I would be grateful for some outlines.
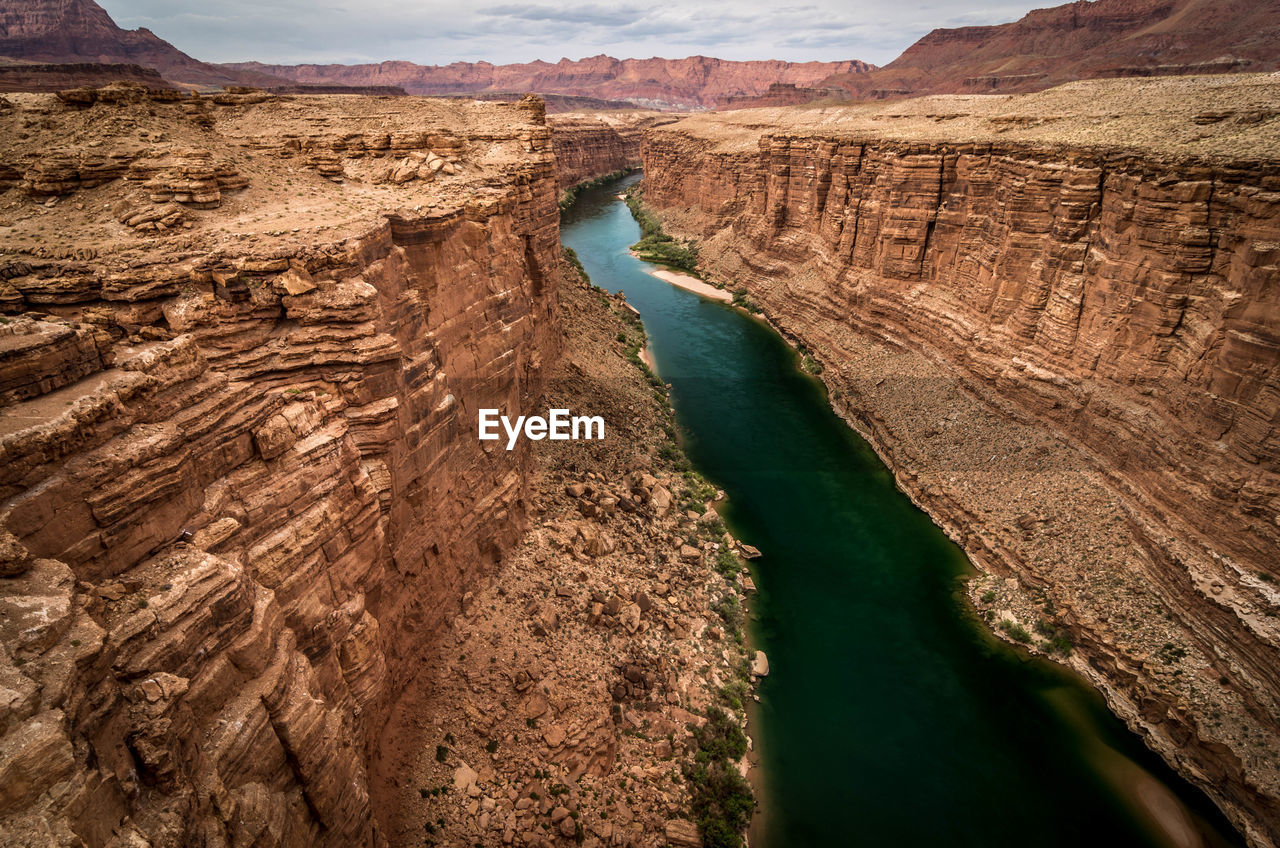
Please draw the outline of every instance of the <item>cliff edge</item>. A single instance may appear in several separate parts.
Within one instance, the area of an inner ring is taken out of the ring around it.
[[[745,292],[822,363],[833,406],[881,450],[903,486],[965,549],[986,574],[970,584],[975,606],[989,621],[1066,627],[1076,647],[1063,659],[1093,681],[1135,730],[1218,801],[1255,845],[1273,845],[1280,828],[1280,708],[1280,416],[1280,144],[1280,81],[1272,75],[1079,82],[1029,96],[945,96],[817,109],[770,109],[692,116],[646,135],[644,195],[673,233],[698,238],[705,273]]]

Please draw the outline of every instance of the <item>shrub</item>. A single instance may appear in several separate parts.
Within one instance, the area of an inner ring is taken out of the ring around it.
[[[747,741],[736,719],[719,708],[711,707],[706,712],[707,723],[694,732],[698,748],[693,763],[684,766],[684,775],[692,790],[692,810],[707,848],[740,848],[743,844],[742,832],[749,823],[755,805],[750,785],[737,770],[736,763],[747,751]]]
[[[696,244],[691,241],[679,241],[664,233],[660,222],[643,204],[641,189],[637,188],[628,193],[626,203],[641,230],[641,239],[632,245],[632,249],[643,260],[665,265],[697,275],[698,252]]]
[[[727,594],[713,605],[713,609],[719,614],[725,624],[726,631],[739,645],[743,640],[742,628],[744,617],[740,602],[736,594]]]
[[[760,314],[764,311],[747,296],[747,292],[745,288],[740,288],[732,291],[732,304],[740,307],[752,314]]]
[[[1009,619],[1005,619],[1000,622],[1000,628],[1014,640],[1023,643],[1030,643],[1032,639],[1031,634],[1023,627],[1019,624]]]
[[[721,548],[717,556],[713,566],[717,572],[726,578],[731,579],[737,575],[741,570],[742,566],[738,556],[726,546]]]

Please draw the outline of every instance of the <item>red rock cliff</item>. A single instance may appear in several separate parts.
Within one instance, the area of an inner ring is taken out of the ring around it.
[[[559,186],[563,190],[586,180],[625,169],[638,168],[641,162],[642,115],[596,115],[591,117],[571,115],[552,117],[548,122],[552,130],[552,146],[556,157]]]
[[[871,435],[898,471],[900,481],[988,570],[1012,576],[1066,615],[1078,647],[1071,664],[1090,676],[1133,726],[1216,797],[1258,845],[1271,845],[1280,826],[1280,784],[1271,751],[1280,739],[1280,633],[1275,582],[1280,574],[1280,153],[1244,115],[1280,103],[1274,80],[1253,78],[1196,95],[1194,82],[1080,85],[1027,100],[969,101],[939,97],[907,105],[802,113],[777,110],[692,118],[647,134],[644,196],[675,232],[701,238],[704,266],[712,276],[745,289],[785,331],[802,340],[825,365],[836,408]],[[1094,126],[1093,109],[1111,115],[1110,129],[1074,136],[1078,125]],[[1203,127],[1226,120],[1218,145]],[[1046,124],[1077,111],[1056,131]]]
[[[391,706],[441,623],[454,615],[470,580],[496,561],[525,526],[526,455],[482,449],[474,430],[478,407],[520,408],[539,392],[544,366],[558,355],[556,176],[539,103],[460,105],[398,100],[392,117],[377,100],[226,95],[214,103],[156,103],[134,96],[81,109],[42,95],[16,95],[0,132],[10,200],[0,293],[0,574],[0,826],[8,844],[382,845],[366,768]]]
[[[402,86],[412,94],[432,95],[490,91],[527,91],[629,101],[645,108],[670,109],[695,109],[713,106],[725,96],[761,94],[776,82],[812,85],[834,74],[858,75],[874,67],[856,60],[835,62],[733,61],[701,56],[678,59],[618,59],[602,55],[575,61],[565,58],[554,64],[542,61],[504,65],[459,62],[444,66],[424,66],[402,60],[360,65],[268,65],[254,62],[223,65],[236,73],[263,73],[304,83],[385,84]]]
[[[1245,0],[1079,0],[1062,5],[1034,10],[1018,21],[997,25],[932,30],[891,63],[870,73],[833,75],[825,84],[842,86],[856,98],[878,98],[937,93],[1031,92],[1072,80],[1096,78],[1269,71],[1280,67],[1276,44],[1280,34],[1280,8],[1274,3]]]

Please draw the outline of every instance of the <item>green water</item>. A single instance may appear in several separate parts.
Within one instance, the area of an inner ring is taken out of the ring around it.
[[[1162,846],[1172,844],[1136,801],[1135,784],[1145,782],[1167,795],[1178,816],[1209,846],[1244,844],[1205,797],[1169,770],[1111,715],[1093,689],[1049,662],[1028,658],[988,635],[968,613],[960,582],[972,570],[962,552],[901,493],[871,448],[830,412],[821,384],[798,371],[795,353],[768,327],[727,306],[673,287],[651,276],[626,250],[640,235],[625,206],[613,196],[638,175],[583,194],[563,218],[562,241],[575,249],[595,284],[623,292],[643,316],[657,370],[670,385],[685,450],[696,467],[729,494],[723,514],[734,533],[763,551],[752,572],[760,593],[751,600],[752,640],[770,657],[771,675],[763,681],[750,721],[762,768],[757,779],[761,805],[751,836],[754,848],[805,846]]]

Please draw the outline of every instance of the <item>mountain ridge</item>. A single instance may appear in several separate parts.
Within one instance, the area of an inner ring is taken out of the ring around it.
[[[857,99],[878,99],[936,94],[976,93],[1026,93],[1081,79],[1280,70],[1280,3],[1255,3],[1244,0],[1079,0],[1064,5],[1033,10],[1017,21],[997,25],[934,29],[909,47],[894,61],[865,75],[836,74],[824,81],[823,86],[838,86]]]
[[[132,64],[155,69],[167,80],[192,87],[238,85],[252,82],[267,83],[266,79],[256,80],[195,59],[145,28],[126,30],[118,26],[105,9],[92,0],[0,0],[0,56],[31,63],[63,63]]]
[[[795,63],[781,60],[732,61],[698,55],[677,59],[619,59],[602,54],[578,60],[563,58],[554,63],[538,60],[527,63],[454,62],[447,65],[425,65],[399,60],[352,65],[333,63],[288,65],[251,62],[222,64],[229,72],[266,74],[312,84],[388,84],[401,86],[411,94],[434,95],[497,91],[525,91],[631,101],[641,105],[663,108],[709,108],[725,97],[762,94],[774,83],[814,84],[834,74],[862,74],[876,67],[858,60]]]

